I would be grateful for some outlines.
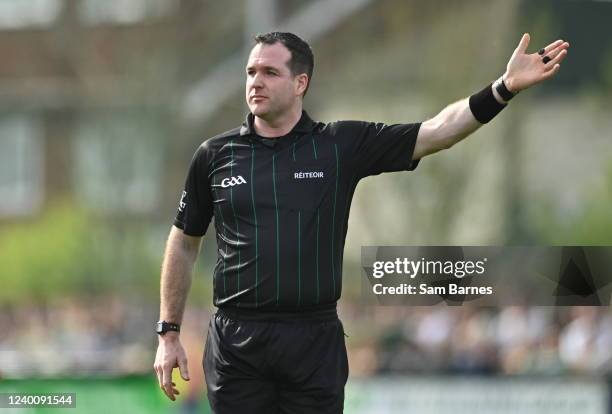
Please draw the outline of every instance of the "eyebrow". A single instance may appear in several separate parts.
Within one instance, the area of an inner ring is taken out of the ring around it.
[[[279,72],[280,72],[280,69],[276,67],[270,66],[263,66],[262,68],[265,70],[273,70]],[[248,70],[246,71],[254,69],[253,70],[258,66],[256,65],[254,66],[248,66],[247,65],[246,70]]]

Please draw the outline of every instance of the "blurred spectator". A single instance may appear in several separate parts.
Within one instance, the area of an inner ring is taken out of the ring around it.
[[[606,307],[531,307],[475,308],[467,304],[460,307],[411,307],[387,306],[360,308],[347,302],[342,309],[353,376],[367,376],[384,373],[401,374],[415,372],[492,374],[562,374],[566,372],[605,375],[612,372],[612,313]],[[149,327],[157,311],[156,306],[127,302],[116,296],[85,300],[67,300],[51,305],[31,305],[15,308],[5,307],[0,315],[0,374],[7,378],[49,376],[151,374],[155,337]],[[185,338],[188,349],[192,381],[181,389],[188,395],[197,395],[203,387],[203,379],[199,373],[203,350],[202,345],[209,313],[208,309],[194,309],[185,314]]]

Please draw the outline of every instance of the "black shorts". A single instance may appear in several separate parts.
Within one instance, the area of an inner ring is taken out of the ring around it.
[[[254,414],[343,413],[344,389],[348,376],[348,363],[342,323],[336,316],[333,320],[321,321],[260,321],[244,320],[220,309],[210,320],[203,362],[206,379],[209,402],[214,414],[250,413]]]

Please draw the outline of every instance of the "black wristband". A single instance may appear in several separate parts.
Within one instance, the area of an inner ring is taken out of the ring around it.
[[[517,94],[512,92],[507,88],[503,79],[503,77],[500,77],[493,85],[498,93],[504,101],[508,102]]]
[[[492,82],[489,85],[479,92],[470,96],[469,101],[470,109],[477,121],[483,124],[487,123],[492,119],[507,106],[498,102],[495,98],[492,91]]]

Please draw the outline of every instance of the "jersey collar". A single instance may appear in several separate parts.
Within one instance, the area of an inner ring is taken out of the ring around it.
[[[298,132],[301,133],[307,133],[312,132],[316,125],[316,124],[310,117],[303,109],[301,117],[290,133]],[[254,116],[251,112],[246,117],[246,119],[240,129],[240,135],[242,136],[255,135],[255,131],[253,126]]]

